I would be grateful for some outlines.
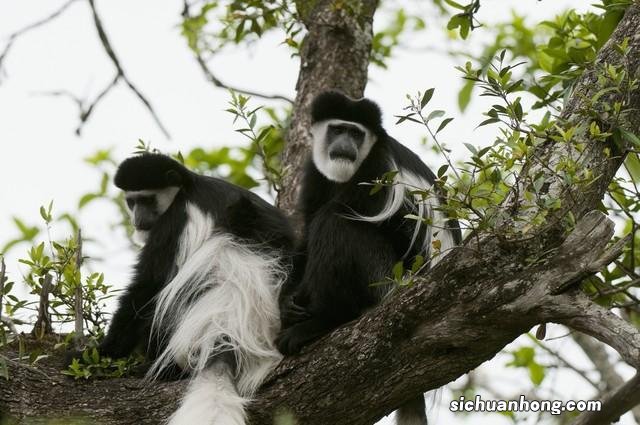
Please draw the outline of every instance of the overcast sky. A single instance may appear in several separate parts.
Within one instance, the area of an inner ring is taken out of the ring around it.
[[[138,139],[142,139],[165,151],[187,150],[196,146],[210,147],[242,143],[241,137],[233,131],[230,114],[223,112],[229,99],[228,92],[213,87],[206,82],[179,32],[181,0],[110,0],[96,2],[111,40],[129,77],[150,100],[173,137],[170,141],[165,138],[137,99],[122,85],[112,91],[98,107],[79,138],[73,133],[78,123],[77,109],[70,100],[41,95],[56,90],[67,90],[81,97],[94,97],[113,77],[114,71],[98,40],[86,2],[76,2],[58,19],[18,39],[9,53],[0,86],[0,244],[17,235],[11,217],[18,216],[30,224],[40,224],[38,208],[53,199],[56,212],[76,211],[80,194],[97,189],[100,174],[81,160],[99,149],[112,148],[117,159],[124,159],[133,149]],[[405,124],[395,127],[393,118],[406,104],[405,94],[432,87],[437,88],[432,105],[456,118],[445,134],[445,139],[458,158],[464,156],[463,141],[479,144],[491,142],[495,129],[485,128],[474,130],[486,105],[476,98],[464,116],[457,111],[456,96],[462,81],[454,67],[464,60],[450,58],[442,53],[445,41],[440,24],[425,16],[432,29],[409,41],[394,53],[387,70],[372,67],[366,95],[382,105],[387,131],[418,152],[429,165],[435,168],[444,162],[418,143],[424,134],[418,127]],[[281,43],[283,34],[273,34],[251,47],[227,49],[211,61],[211,67],[219,78],[233,85],[295,97],[298,62]],[[108,260],[98,266],[114,286],[121,287],[125,284],[134,255],[123,235],[109,227],[117,218],[114,210],[106,204],[96,203],[80,216],[84,233],[100,241],[89,246],[90,254]],[[483,0],[479,20],[493,22],[507,18],[512,8],[533,22],[550,17],[569,6],[584,8],[591,2],[581,0]],[[48,14],[64,2],[59,0],[0,0],[0,49],[12,32]],[[510,397],[531,388],[526,372],[504,367],[509,358],[502,355],[478,370],[478,379],[491,382],[498,393]],[[544,386],[563,398],[589,399],[594,391],[569,372],[550,370]],[[15,261],[27,247],[23,245],[11,251],[7,258],[11,278],[19,282],[21,269]],[[444,424],[468,423],[463,416],[451,414],[441,406],[433,423]],[[571,356],[581,356],[566,338],[550,342],[555,349],[567,349]],[[467,44],[477,49],[487,35],[478,30]],[[416,0],[396,0],[408,7],[433,10]],[[493,414],[481,423],[508,424],[510,420]],[[63,225],[53,228],[54,237],[68,231]],[[564,328],[552,327],[549,334],[564,334]],[[384,20],[382,16],[375,24],[381,26]],[[446,404],[449,395],[446,391],[443,397]]]

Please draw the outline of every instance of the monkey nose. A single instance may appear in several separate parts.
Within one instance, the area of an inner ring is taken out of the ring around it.
[[[345,139],[334,142],[330,147],[329,152],[329,156],[331,160],[339,160],[337,159],[347,160],[351,162],[355,162],[357,158],[357,148],[354,143],[349,140],[343,140]]]

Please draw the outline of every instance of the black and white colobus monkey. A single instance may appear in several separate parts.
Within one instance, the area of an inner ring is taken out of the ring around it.
[[[191,376],[192,380],[180,407],[170,419],[170,425],[241,425],[245,423],[243,406],[267,374],[281,359],[273,341],[279,328],[278,293],[287,275],[287,256],[292,244],[293,232],[283,214],[253,193],[221,180],[195,174],[168,156],[147,153],[125,160],[117,169],[115,185],[123,190],[136,232],[144,237],[145,243],[139,255],[132,281],[121,298],[107,334],[99,349],[102,354],[114,357],[126,356],[139,346],[153,362],[149,374],[153,379],[174,366]]]
[[[304,172],[299,208],[304,220],[303,238],[290,283],[283,294],[281,308],[283,327],[276,343],[283,354],[294,354],[304,345],[344,323],[353,320],[382,299],[392,287],[371,284],[383,281],[390,275],[394,264],[403,260],[408,267],[419,254],[433,265],[452,247],[460,242],[461,234],[456,220],[447,219],[437,208],[441,198],[436,194],[424,200],[414,199],[409,191],[433,187],[435,176],[419,157],[387,134],[382,125],[380,108],[368,99],[353,100],[338,92],[325,92],[314,99],[311,106],[312,126],[312,154]],[[426,424],[424,397],[395,413],[399,424]],[[371,195],[371,186],[360,184],[380,179],[386,172],[397,170],[396,184]],[[430,219],[431,225],[405,218],[409,213]],[[431,243],[440,240],[440,250],[434,251]]]

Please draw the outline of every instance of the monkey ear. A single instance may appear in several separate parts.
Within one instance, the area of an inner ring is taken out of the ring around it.
[[[165,173],[166,181],[168,186],[181,186],[183,182],[181,177],[179,173],[175,170],[170,170]]]

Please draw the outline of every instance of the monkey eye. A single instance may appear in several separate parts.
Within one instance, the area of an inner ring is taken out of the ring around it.
[[[364,136],[364,133],[359,129],[355,127],[350,127],[349,126],[348,131],[349,136],[356,140],[362,140]]]
[[[328,136],[333,137],[338,135],[343,132],[340,126],[330,125],[327,130]]]
[[[135,205],[135,200],[130,198],[126,198],[126,204],[129,209],[129,210],[133,210],[133,209]]]

